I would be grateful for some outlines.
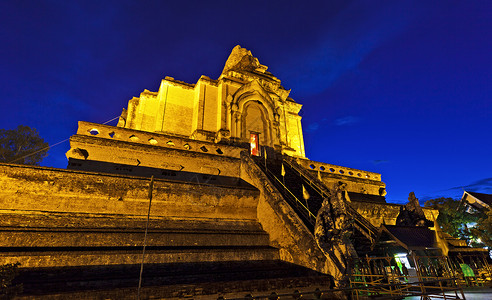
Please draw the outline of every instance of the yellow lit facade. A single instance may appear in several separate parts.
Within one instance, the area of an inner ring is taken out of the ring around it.
[[[289,97],[290,91],[282,87],[280,80],[267,71],[267,67],[259,63],[258,59],[252,56],[251,52],[237,45],[232,51],[219,78],[214,80],[202,75],[196,84],[189,84],[167,77],[163,79],[157,92],[144,91],[139,97],[129,100],[128,109],[124,109],[118,124],[119,127],[143,131],[160,133],[203,141],[231,144],[248,144],[252,133],[258,135],[260,147],[266,146],[289,156],[305,158],[300,111],[302,106]]]

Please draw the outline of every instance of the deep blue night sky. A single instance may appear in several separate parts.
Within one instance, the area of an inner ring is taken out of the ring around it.
[[[421,200],[439,196],[460,197],[463,189],[492,194],[492,120],[492,1],[433,1],[425,0],[403,1],[95,1],[15,1],[0,2],[0,90],[2,97],[2,114],[0,128],[12,129],[21,124],[35,127],[50,145],[65,140],[75,133],[78,120],[102,123],[119,115],[129,99],[146,89],[156,91],[165,75],[194,84],[201,75],[218,77],[231,50],[237,43],[248,49],[291,91],[291,97],[303,105],[303,124],[308,158],[319,161],[381,173],[387,186],[389,202],[405,202],[409,192],[414,191]],[[69,148],[69,143],[65,142],[52,148],[42,165],[64,168],[68,165],[64,154]]]

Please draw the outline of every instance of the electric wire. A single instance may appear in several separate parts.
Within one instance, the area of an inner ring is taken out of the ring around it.
[[[6,163],[13,163],[17,161],[21,160],[40,152],[51,149],[52,148],[69,140],[69,138],[68,138],[51,145],[50,145],[41,149],[31,153],[15,159],[8,162]],[[101,124],[103,124],[104,125],[120,117],[121,116],[117,116],[117,117],[111,119]]]
[[[149,186],[148,194],[149,202],[148,212],[144,238],[142,254],[142,259],[140,268],[139,281],[137,293],[137,300],[140,300],[140,293],[142,282],[142,278],[144,266],[145,254],[146,247],[147,241],[148,230],[150,218],[152,199],[153,188],[154,182],[154,177],[152,174],[151,180]]]

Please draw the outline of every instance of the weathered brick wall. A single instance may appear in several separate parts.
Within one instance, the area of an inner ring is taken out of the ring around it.
[[[369,221],[376,227],[379,227],[384,222],[388,225],[395,225],[397,217],[399,213],[401,205],[395,204],[387,204],[368,202],[360,202],[352,201],[351,204],[357,211],[357,212],[363,216]]]
[[[226,299],[239,299],[244,297],[249,294],[255,297],[269,295],[273,292],[280,294],[291,294],[297,291],[301,293],[305,293],[307,297],[311,296],[316,289],[325,290],[331,286],[331,282],[328,276],[324,277],[320,276],[307,276],[303,277],[283,278],[273,278],[250,280],[198,283],[195,284],[154,286],[150,287],[142,287],[140,295],[141,299],[167,299],[171,300],[186,299],[208,299],[213,300],[223,296]],[[74,291],[69,294],[65,293],[51,294],[46,298],[52,300],[61,300],[72,299],[76,300],[87,299],[128,299],[133,300],[137,298],[137,289],[131,288],[124,288],[100,290]],[[323,299],[337,299],[334,294],[325,294]],[[32,300],[33,296],[21,296],[16,297],[16,299],[26,299]]]
[[[340,180],[347,184],[346,191],[373,195],[382,196],[386,195],[385,188],[385,183],[381,181],[381,174],[345,167],[304,159],[298,159],[297,162],[299,164],[314,175],[317,176],[317,172],[320,172],[320,177],[327,187],[331,187]]]
[[[72,136],[70,140],[71,148],[67,153],[68,158],[105,162],[135,166],[140,166],[187,172],[195,172],[205,174],[239,177],[239,160],[240,152],[244,149],[227,145],[193,140],[179,137],[133,130],[85,122],[79,122],[79,127],[76,135]]]
[[[103,174],[66,170],[47,168],[0,164],[0,210],[5,211],[28,211],[78,213],[109,214],[132,216],[143,216],[147,214],[148,206],[148,188],[150,179],[117,175]],[[250,188],[212,186],[201,183],[187,183],[156,180],[154,184],[152,215],[164,217],[243,219],[255,220],[258,191]]]
[[[368,220],[376,227],[378,227],[383,224],[383,222],[387,225],[396,225],[396,220],[399,214],[401,205],[399,204],[382,203],[366,202],[360,202],[352,201],[352,206],[363,216]],[[427,219],[433,222],[437,217],[439,213],[438,210],[433,209],[429,208],[423,208],[424,213]]]
[[[0,264],[19,262],[23,268],[99,265],[137,264],[140,260],[149,203],[148,194],[150,179],[143,178],[26,166],[0,164],[0,249]],[[150,248],[146,257],[146,263],[162,263],[208,261],[278,260],[278,250],[270,247],[268,235],[262,229],[257,220],[257,207],[259,192],[254,188],[215,186],[204,184],[155,180],[147,244]]]

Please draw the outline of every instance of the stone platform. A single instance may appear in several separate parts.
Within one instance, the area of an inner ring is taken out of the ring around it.
[[[154,264],[145,265],[141,293],[142,299],[163,299],[182,298],[215,299],[219,296],[223,296],[252,293],[260,293],[272,290],[310,288],[316,286],[330,286],[330,277],[309,269],[277,260],[243,261],[188,263]],[[136,299],[140,266],[135,265],[119,266],[70,267],[29,270],[23,270],[16,281],[24,282],[24,293],[19,299]]]

